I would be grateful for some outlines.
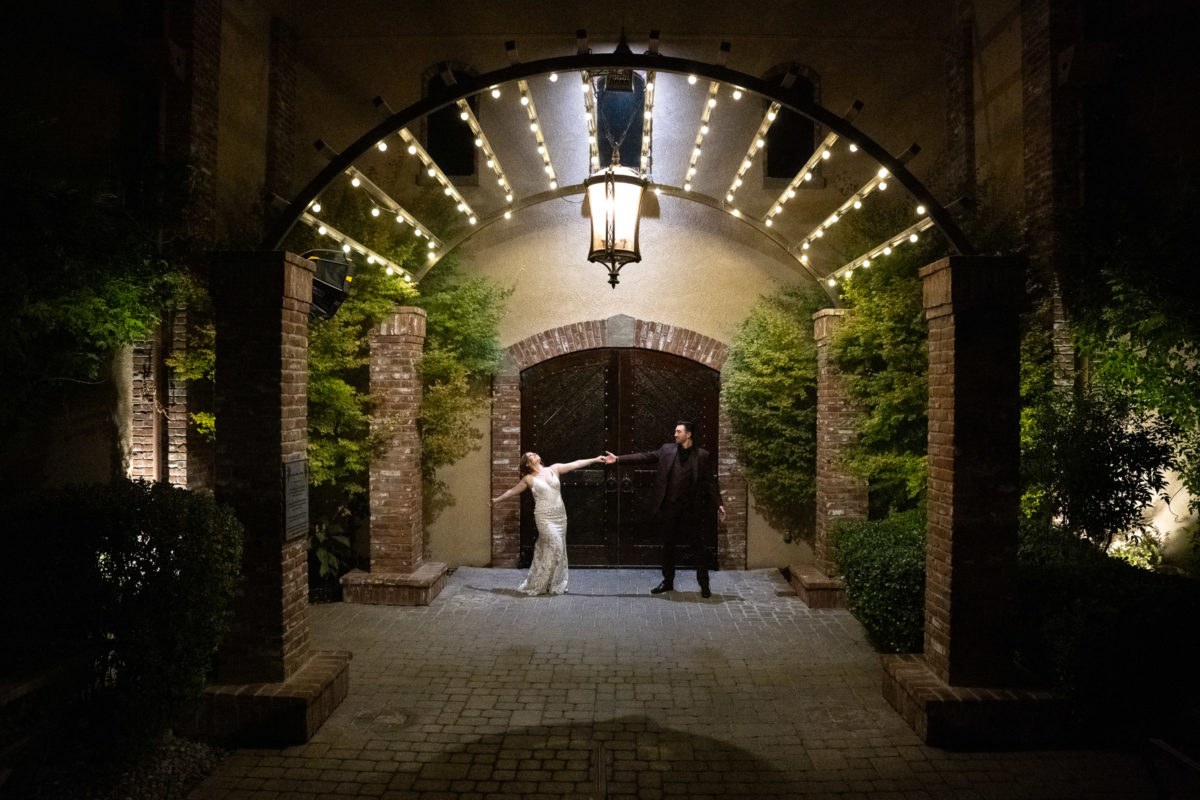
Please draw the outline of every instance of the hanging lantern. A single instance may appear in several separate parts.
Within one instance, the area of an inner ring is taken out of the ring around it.
[[[638,239],[641,201],[648,182],[635,170],[615,164],[590,176],[584,182],[590,210],[591,224],[591,243],[587,261],[608,265],[609,283],[614,289],[618,282],[618,273],[623,264],[641,261]]]

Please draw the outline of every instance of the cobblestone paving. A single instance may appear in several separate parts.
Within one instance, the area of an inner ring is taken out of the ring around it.
[[[652,597],[647,591],[660,577],[651,570],[575,570],[565,596],[528,598],[513,591],[523,573],[517,570],[459,568],[431,606],[418,608],[333,604],[311,608],[312,637],[318,648],[352,650],[350,695],[307,745],[236,751],[190,796],[192,800],[227,798],[577,798],[860,798],[1122,798],[1157,797],[1143,762],[1130,754],[1089,751],[954,753],[926,747],[881,697],[879,663],[857,622],[844,610],[809,610],[776,570],[713,573],[711,599],[702,599],[691,575],[682,574],[678,592]]]

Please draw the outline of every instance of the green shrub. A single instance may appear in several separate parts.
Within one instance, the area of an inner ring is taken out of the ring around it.
[[[10,499],[3,505],[2,527],[10,533],[9,557],[18,568],[10,571],[2,594],[6,629],[20,645],[5,668],[27,672],[51,665],[71,665],[74,689],[82,703],[80,716],[113,745],[146,741],[162,731],[201,696],[217,645],[227,628],[240,573],[242,528],[228,508],[216,504],[210,496],[160,484],[121,481],[108,485],[73,488]]]
[[[1091,725],[1119,725],[1145,734],[1200,715],[1200,706],[1194,688],[1194,669],[1200,661],[1200,638],[1192,627],[1200,612],[1200,584],[1193,580],[1140,569],[1107,555],[1079,537],[1048,526],[1024,525],[1018,560],[1019,631],[1018,660],[1025,668],[1049,680],[1075,703]]]
[[[828,302],[807,288],[791,288],[770,297],[762,298],[736,331],[723,372],[721,399],[728,412],[737,448],[743,454],[746,479],[758,506],[773,526],[783,530],[787,542],[812,532],[815,493],[816,429],[816,350],[811,316]]]
[[[873,644],[881,651],[902,653],[922,651],[923,645],[925,571],[925,515],[923,509],[912,509],[881,520],[841,524],[833,532],[833,545],[836,564],[846,583],[849,609],[864,627]]]

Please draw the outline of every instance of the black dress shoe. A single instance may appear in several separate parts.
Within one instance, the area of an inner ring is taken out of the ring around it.
[[[700,593],[702,598],[711,598],[711,591],[709,585],[705,584],[700,586]]]
[[[650,590],[651,594],[659,594],[673,590],[673,583],[669,581],[665,580]]]

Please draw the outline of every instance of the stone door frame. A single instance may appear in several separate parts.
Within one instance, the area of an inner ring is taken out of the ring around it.
[[[728,350],[727,344],[690,330],[660,322],[640,320],[622,314],[606,319],[581,322],[542,331],[508,346],[506,362],[493,380],[491,431],[491,496],[498,495],[518,481],[521,428],[520,371],[554,357],[589,349],[634,348],[674,354],[721,372]],[[720,569],[746,569],[747,557],[747,528],[748,494],[727,415],[722,407],[718,416],[719,461],[717,467],[727,518],[718,528],[718,565]],[[520,532],[520,510],[518,504],[503,504],[491,510],[491,566],[511,568],[518,567]]]

